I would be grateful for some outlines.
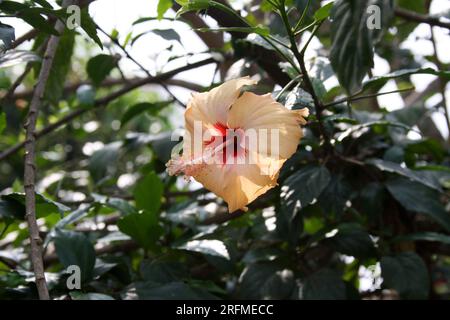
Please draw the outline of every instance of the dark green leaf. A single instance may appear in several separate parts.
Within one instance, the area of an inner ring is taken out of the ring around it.
[[[450,245],[450,236],[448,235],[443,234],[434,232],[419,232],[421,233],[417,233],[401,236],[399,236],[393,239],[393,242],[412,241],[422,241],[435,242],[439,242],[445,244]]]
[[[413,69],[408,69],[398,70],[385,75],[381,76],[374,77],[364,83],[363,85],[364,91],[373,87],[379,88],[385,85],[389,80],[409,76],[415,74],[429,74],[433,75],[440,76],[450,81],[450,72],[446,71],[442,71],[436,70],[432,68],[417,68]]]
[[[250,265],[245,268],[239,279],[239,285],[238,294],[241,299],[286,299],[290,297],[294,289],[295,283],[292,271],[281,268],[273,263],[256,263]]]
[[[94,84],[98,86],[110,73],[116,66],[117,64],[116,58],[110,55],[100,54],[90,59],[87,64],[87,72],[90,78]]]
[[[7,125],[6,114],[0,111],[0,135],[2,134]]]
[[[386,256],[381,259],[381,268],[383,280],[383,287],[388,288],[395,289],[402,297],[410,299],[424,299],[428,297],[429,291],[429,277],[426,265],[420,257],[416,253],[410,252],[404,252],[394,256]]]
[[[15,41],[15,30],[12,26],[5,24],[0,23],[0,39],[3,43],[5,49],[9,49],[10,48],[13,41]]]
[[[155,247],[157,241],[162,234],[163,231],[161,227],[159,226],[158,221],[156,214],[143,211],[145,212],[135,213],[127,215],[117,222],[119,230],[133,238],[138,244],[147,249],[150,249]]]
[[[91,174],[95,181],[99,181],[104,178],[109,174],[113,173],[117,169],[116,164],[122,146],[122,142],[114,142],[107,145],[103,148],[97,151],[93,154],[89,160],[89,170]]]
[[[386,186],[391,194],[406,210],[427,215],[438,223],[448,231],[450,232],[450,214],[445,209],[439,198],[439,193],[432,189],[427,187],[422,184],[402,178],[398,178],[396,179],[387,181]]]
[[[75,33],[67,29],[60,38],[60,42],[56,51],[55,56],[53,61],[52,70],[50,74],[46,85],[45,94],[46,98],[50,100],[53,104],[57,104],[62,95],[65,83],[66,77],[71,67],[71,60],[73,52],[75,41]]]
[[[352,223],[348,223],[346,224],[342,224],[337,227],[337,234],[330,238],[325,239],[324,243],[330,246],[339,252],[346,255],[353,256],[359,258],[366,258],[375,255],[375,248],[372,240],[367,232],[360,225]]]
[[[82,28],[91,39],[102,49],[103,49],[103,45],[97,34],[97,26],[95,22],[94,22],[89,14],[87,7],[86,9],[81,10],[81,26]]]
[[[155,103],[147,102],[139,103],[134,105],[127,109],[121,120],[121,125],[122,127],[131,120],[135,117],[145,112],[151,115],[156,115],[160,110],[169,105],[173,102],[171,101],[164,101],[162,102],[153,102]]]
[[[422,184],[430,188],[432,188],[438,191],[441,191],[441,186],[437,183],[428,177],[421,171],[415,171],[402,166],[399,164],[394,162],[377,159],[370,159],[366,162],[376,167],[380,170],[387,172],[394,173]]]
[[[136,285],[136,291],[140,299],[147,300],[203,300],[218,299],[215,296],[204,290],[198,288],[194,288],[182,282],[172,282],[165,284],[156,284],[152,282],[137,282]]]
[[[282,203],[290,212],[294,212],[294,210],[300,209],[310,204],[314,199],[318,198],[322,191],[323,191],[330,181],[330,174],[326,167],[322,166],[308,166],[299,170],[287,179],[281,187],[282,192],[281,195]]]
[[[308,300],[341,300],[346,299],[346,289],[345,284],[341,276],[337,271],[329,269],[323,269],[307,277],[304,282],[302,289],[302,295],[303,299]]]
[[[141,263],[140,269],[140,273],[142,278],[146,281],[150,281],[154,283],[158,283],[162,284],[180,280],[186,278],[188,271],[185,266],[181,263],[164,261],[154,260],[150,261],[146,260]]]
[[[332,23],[331,29],[332,45],[330,56],[331,63],[340,83],[344,86],[349,93],[353,93],[361,89],[362,82],[367,73],[374,65],[373,58],[374,58],[373,47],[379,32],[374,32],[378,30],[369,30],[367,23],[370,16],[367,10],[368,4],[377,5],[381,10],[381,16],[383,19],[383,24],[382,28],[386,29],[386,23],[391,15],[390,0],[377,0],[373,1],[365,0],[337,0],[334,5],[331,13]]]
[[[195,29],[196,31],[205,32],[230,32],[249,33],[253,33],[257,34],[261,36],[269,36],[270,34],[270,30],[266,27],[259,26],[255,27],[227,27],[213,28],[215,29],[209,28],[199,28]]]
[[[82,233],[66,230],[57,229],[55,234],[54,241],[57,255],[62,265],[66,268],[72,265],[78,266],[81,271],[81,280],[83,283],[91,280],[93,276],[93,272],[95,264],[95,251],[93,246],[89,240]]]
[[[160,179],[155,173],[151,172],[138,182],[133,192],[134,198],[136,202],[136,206],[138,209],[145,210],[156,215],[160,207],[163,194],[163,185]]]

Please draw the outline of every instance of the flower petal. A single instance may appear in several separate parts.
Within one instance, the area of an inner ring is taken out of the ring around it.
[[[300,124],[306,124],[305,118],[308,114],[308,109],[294,110],[288,110],[282,105],[276,102],[269,94],[261,96],[248,92],[246,92],[235,102],[229,112],[227,123],[230,128],[241,128],[248,133],[253,130],[258,137],[258,153],[267,156],[273,156],[280,159],[289,159],[297,149],[298,144],[303,134]],[[272,134],[278,133],[278,141],[272,138]],[[266,139],[267,143],[259,143],[260,139]]]

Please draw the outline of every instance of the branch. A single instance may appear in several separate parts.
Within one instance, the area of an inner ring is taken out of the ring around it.
[[[49,300],[50,298],[45,277],[42,254],[42,241],[39,234],[39,229],[36,219],[35,179],[36,174],[35,155],[36,129],[36,124],[41,103],[43,99],[47,81],[49,77],[58,45],[60,40],[59,36],[51,36],[46,49],[37,82],[24,127],[26,131],[25,150],[24,187],[25,191],[26,213],[26,217],[29,228],[31,248],[31,258],[38,292],[40,300]],[[55,25],[56,31],[60,34],[64,31],[65,25],[59,20]],[[73,3],[72,0],[65,0],[62,6],[65,7]]]
[[[177,79],[168,79],[163,82],[167,85],[171,86],[175,86],[187,89],[198,92],[203,91],[205,88],[202,86],[195,83],[183,80]],[[120,79],[107,79],[100,84],[100,87],[108,88],[119,85],[124,85],[131,82],[137,82],[142,80],[144,78],[138,77],[129,79],[118,78]],[[93,84],[89,81],[80,81],[78,82],[69,84],[64,87],[63,91],[66,95],[77,90],[80,86],[85,85],[89,85]],[[14,100],[21,99],[27,99],[31,97],[34,91],[31,90],[23,90],[25,91],[20,91],[9,97]]]
[[[98,30],[99,30],[113,42],[116,46],[120,48],[129,60],[130,60],[140,68],[148,77],[152,76],[150,72],[139,62],[133,57],[131,55],[123,45],[116,38],[112,37],[109,33],[105,32],[102,28],[97,25],[96,26]],[[157,83],[161,85],[164,90],[177,102],[182,106],[186,107],[186,105],[179,100],[168,88],[162,81],[158,81]]]
[[[81,108],[76,110],[54,123],[35,133],[35,138],[38,139],[54,131],[74,119],[91,110],[105,106],[110,102],[130,92],[135,89],[151,83],[156,83],[167,80],[179,73],[213,63],[217,63],[217,61],[212,58],[207,58],[209,59],[202,60],[152,77],[143,78],[137,81],[131,83],[105,97],[96,100],[92,108]],[[21,142],[0,153],[0,161],[1,161],[22,149],[25,145],[25,142]]]
[[[396,8],[395,11],[395,15],[402,18],[406,20],[412,21],[420,23],[425,23],[434,26],[450,29],[450,23],[441,21],[439,18],[431,17],[433,16],[424,15],[411,11],[400,8]]]
[[[249,52],[247,57],[255,59],[259,66],[277,83],[284,87],[291,80],[287,74],[283,72],[279,66],[281,60],[277,53],[273,51],[257,45],[255,52]],[[217,21],[220,27],[249,27],[250,25],[245,23],[244,20],[216,8],[208,8],[205,13]],[[230,32],[230,33],[234,39],[245,39],[248,34],[240,32]],[[226,0],[217,0],[217,2],[231,8],[231,7]],[[174,4],[173,8],[178,10],[179,5]]]

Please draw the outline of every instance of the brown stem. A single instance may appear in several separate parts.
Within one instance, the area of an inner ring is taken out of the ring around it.
[[[36,124],[40,106],[43,99],[47,81],[50,75],[51,70],[56,51],[60,40],[59,36],[51,36],[44,55],[38,79],[24,126],[26,131],[25,150],[24,184],[26,208],[26,219],[28,223],[31,247],[31,258],[38,292],[40,300],[49,300],[50,298],[45,277],[42,253],[42,241],[39,234],[39,229],[36,219],[35,179],[36,174],[35,153],[36,131]],[[65,27],[63,23],[58,21],[55,26],[56,31],[61,34]],[[71,0],[65,0],[62,6],[65,7],[73,3]]]

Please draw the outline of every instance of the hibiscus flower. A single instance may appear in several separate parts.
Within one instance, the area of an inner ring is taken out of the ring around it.
[[[270,94],[259,95],[249,92],[242,93],[242,87],[257,84],[253,79],[246,77],[228,81],[208,92],[194,94],[185,112],[185,131],[182,155],[174,155],[167,165],[169,174],[192,177],[206,188],[225,200],[228,205],[229,213],[238,210],[247,210],[246,206],[260,196],[277,185],[279,172],[285,161],[294,154],[303,135],[300,125],[305,125],[309,109],[290,110],[274,100]]]

